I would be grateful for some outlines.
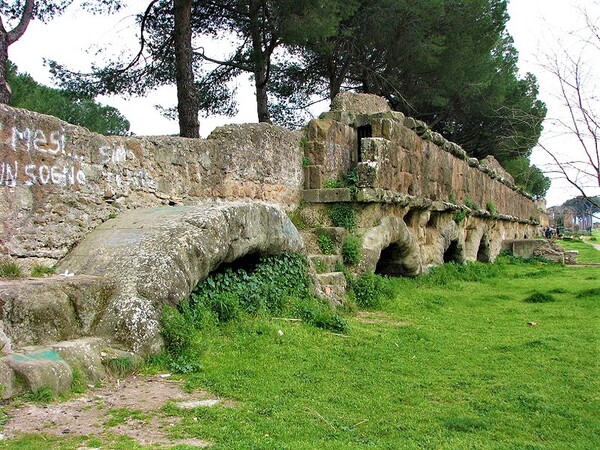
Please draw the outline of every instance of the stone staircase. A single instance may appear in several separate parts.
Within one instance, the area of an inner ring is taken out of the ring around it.
[[[338,305],[343,304],[346,296],[347,284],[346,277],[342,271],[343,267],[343,258],[341,254],[341,247],[345,237],[348,233],[346,229],[335,227],[321,227],[308,230],[300,231],[304,240],[309,264],[309,268],[315,282],[316,291],[317,295],[328,299],[334,304]],[[318,243],[318,238],[322,235],[326,236],[332,244],[329,254],[324,254]]]

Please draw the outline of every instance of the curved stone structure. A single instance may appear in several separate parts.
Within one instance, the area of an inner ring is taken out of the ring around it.
[[[378,272],[398,276],[415,276],[421,273],[422,269],[421,258],[418,243],[414,235],[405,224],[403,220],[395,216],[390,216],[382,219],[381,224],[371,229],[364,235],[362,249],[362,259],[360,269],[366,272]]]
[[[105,278],[114,282],[115,292],[101,313],[92,333],[99,336],[108,337],[134,351],[143,353],[154,352],[160,348],[159,319],[162,304],[175,305],[188,296],[197,283],[223,263],[231,262],[247,254],[274,254],[303,251],[303,241],[296,229],[283,212],[275,206],[256,202],[230,202],[226,203],[210,203],[193,207],[166,207],[142,209],[126,212],[96,228],[59,265],[57,271]]]

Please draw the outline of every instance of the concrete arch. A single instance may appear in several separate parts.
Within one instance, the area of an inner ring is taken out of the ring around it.
[[[162,344],[159,331],[159,319],[163,304],[175,305],[187,297],[195,286],[222,263],[227,263],[249,254],[279,254],[285,252],[301,252],[304,248],[303,240],[285,213],[275,206],[256,202],[229,202],[225,203],[210,203],[199,206],[165,207],[134,210],[126,212],[96,228],[60,264],[58,270],[74,273],[101,277],[112,281],[115,286],[114,294],[102,305],[96,305],[97,324],[92,332],[96,335],[110,338],[136,352],[147,353],[158,351]]]
[[[379,225],[369,230],[364,236],[362,251],[363,255],[360,270],[365,271],[384,273],[390,275],[415,276],[422,273],[421,257],[418,243],[413,234],[401,218],[394,216],[388,216],[383,219]]]

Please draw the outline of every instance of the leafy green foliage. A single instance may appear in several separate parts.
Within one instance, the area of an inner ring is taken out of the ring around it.
[[[310,280],[308,274],[308,265],[304,256],[296,254],[285,254],[277,256],[261,256],[252,271],[240,267],[235,270],[230,267],[221,272],[214,273],[196,286],[188,300],[182,302],[179,308],[164,307],[162,317],[162,333],[164,340],[170,369],[180,373],[190,373],[199,371],[202,367],[199,361],[204,350],[202,337],[202,333],[210,331],[219,325],[240,321],[247,316],[291,315],[317,327],[344,333],[348,324],[324,302],[313,297],[310,291]]]
[[[335,227],[342,227],[347,229],[352,230],[356,228],[356,212],[351,204],[347,203],[336,203],[331,207],[329,211],[330,217]]]
[[[518,157],[516,158],[507,158],[502,163],[504,168],[513,176],[516,185],[537,198],[543,198],[546,194],[551,184],[551,180],[537,167],[531,164],[528,158],[524,157]]]
[[[314,297],[308,297],[301,299],[295,298],[290,306],[291,311],[293,316],[301,319],[306,323],[325,330],[341,333],[346,333],[348,330],[348,323],[340,315],[336,314],[328,304]]]
[[[92,98],[78,95],[68,91],[44,86],[38,83],[29,74],[17,74],[14,66],[8,73],[8,81],[12,91],[10,102],[11,106],[22,108],[54,116],[73,124],[85,127],[92,131],[106,135],[129,135],[129,123],[121,113],[115,108],[98,104]]]
[[[21,267],[17,263],[5,261],[0,263],[0,278],[19,278],[23,276],[23,272]]]
[[[326,255],[330,255],[335,253],[335,247],[333,242],[329,236],[323,233],[322,233],[317,236],[317,244],[322,253]]]
[[[351,280],[351,292],[354,300],[359,307],[369,309],[380,308],[386,300],[391,298],[392,293],[388,279],[373,273],[367,272]]]
[[[345,240],[342,246],[342,256],[345,263],[351,265],[355,265],[359,263],[362,255],[362,243],[360,238],[354,235],[348,235]]]

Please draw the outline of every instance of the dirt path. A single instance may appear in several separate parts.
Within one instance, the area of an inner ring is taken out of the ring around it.
[[[4,439],[10,439],[26,433],[44,433],[58,435],[69,435],[102,437],[103,433],[128,436],[142,445],[151,445],[155,448],[168,448],[183,444],[194,447],[203,448],[210,446],[210,442],[197,439],[177,440],[169,439],[169,429],[180,421],[179,417],[167,416],[160,409],[169,402],[174,402],[182,408],[214,405],[220,403],[231,406],[207,392],[196,392],[190,395],[182,391],[180,382],[165,376],[133,376],[125,380],[106,382],[103,387],[92,389],[81,396],[64,402],[59,402],[42,405],[26,404],[11,408],[8,412],[10,418],[3,430]]]

